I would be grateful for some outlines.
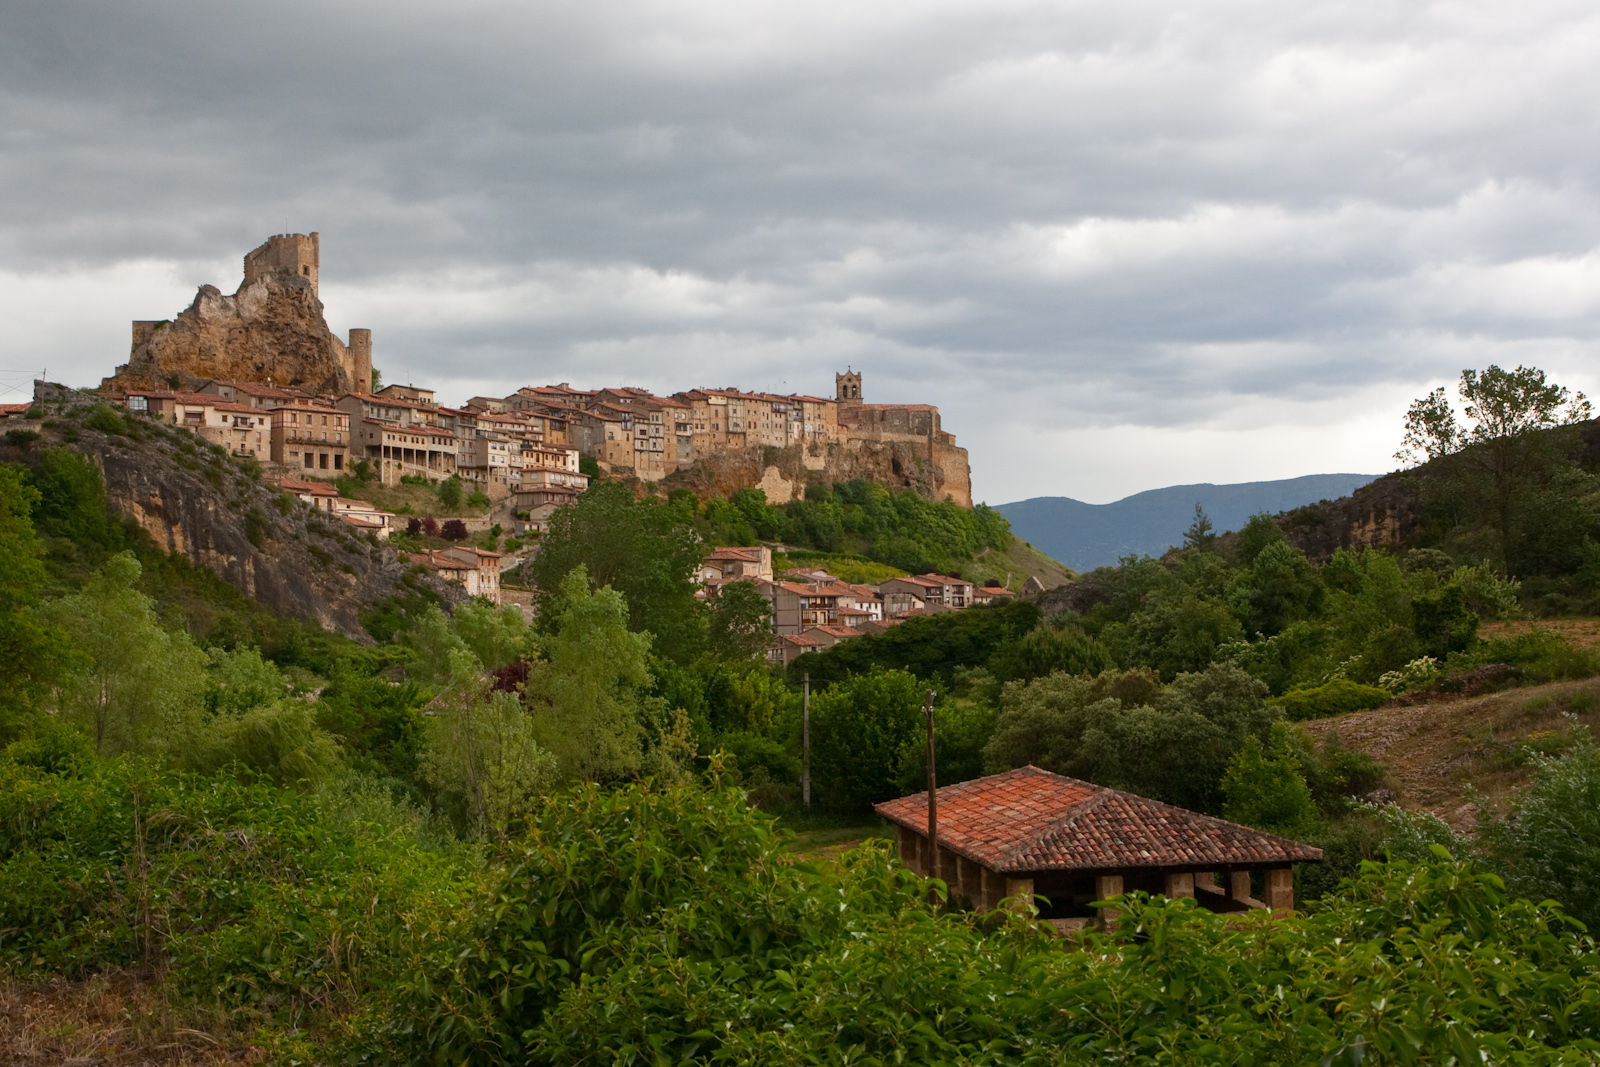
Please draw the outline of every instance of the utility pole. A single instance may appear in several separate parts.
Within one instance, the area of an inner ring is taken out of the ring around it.
[[[926,757],[928,789],[928,841],[930,852],[929,875],[936,879],[941,878],[941,866],[937,819],[937,780],[935,762],[935,739],[933,705],[936,693],[930,688],[926,693],[924,709],[926,725]]]
[[[811,789],[809,719],[810,690],[809,673],[805,672],[803,676],[802,735],[803,768],[801,781],[803,805],[808,810],[811,806]]]

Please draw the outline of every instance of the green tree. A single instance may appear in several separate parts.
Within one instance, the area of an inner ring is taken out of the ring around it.
[[[1500,564],[1514,574],[1518,560],[1517,515],[1556,469],[1568,467],[1564,444],[1546,432],[1591,419],[1592,407],[1583,394],[1549,381],[1542,370],[1521,366],[1509,371],[1492,364],[1482,371],[1462,370],[1457,389],[1462,404],[1459,417],[1442,386],[1413,402],[1406,413],[1404,441],[1395,459],[1412,464],[1454,457],[1444,468],[1448,484],[1443,494],[1456,502],[1481,500],[1488,503]]]
[[[1256,735],[1249,735],[1230,762],[1222,782],[1224,818],[1264,831],[1295,839],[1310,839],[1320,830],[1317,809],[1301,770],[1287,725],[1275,724],[1266,745]]]
[[[251,709],[273,703],[286,695],[289,685],[275,665],[263,659],[258,648],[247,647],[235,650],[207,649],[210,669],[205,700],[209,711],[226,715],[239,715]]]
[[[1292,546],[1285,540],[1273,540],[1258,551],[1245,569],[1235,577],[1229,588],[1229,598],[1235,615],[1248,633],[1271,635],[1278,633],[1291,623],[1312,617],[1320,607],[1323,590],[1320,575],[1301,550]]]
[[[1183,547],[1193,550],[1208,551],[1215,545],[1217,536],[1213,523],[1200,503],[1196,501],[1193,519],[1183,535]]]
[[[458,475],[452,475],[439,483],[436,492],[442,507],[453,513],[461,507],[464,496],[462,481]]]
[[[172,749],[182,746],[198,724],[207,682],[206,657],[185,634],[166,630],[158,621],[151,599],[136,588],[142,569],[130,552],[113,556],[77,593],[46,605],[45,617],[70,635],[85,664],[63,682],[59,697],[61,714],[85,727],[101,754]]]
[[[472,836],[503,841],[534,804],[535,798],[557,786],[560,776],[557,757],[536,743],[534,724],[515,693],[492,691],[473,654],[460,647],[450,650],[450,680],[427,717],[420,759],[421,772],[459,829]]]
[[[816,799],[825,807],[839,812],[860,813],[874,803],[897,796],[899,773],[907,749],[923,736],[922,706],[926,687],[911,673],[898,670],[875,670],[829,687],[813,697],[811,711],[812,765]]]
[[[772,612],[770,604],[750,581],[735,581],[723,584],[710,604],[709,629],[709,645],[712,652],[719,657],[735,661],[752,659],[763,654],[772,641]]]
[[[1574,729],[1570,750],[1560,755],[1536,760],[1531,783],[1504,818],[1488,817],[1479,834],[1493,863],[1504,873],[1513,890],[1534,899],[1553,898],[1562,901],[1573,914],[1593,929],[1600,920],[1600,748],[1586,729]]]
[[[59,675],[66,651],[66,633],[43,622],[37,611],[45,581],[42,545],[32,521],[32,511],[39,501],[39,492],[25,482],[19,468],[0,463],[0,558],[6,562],[0,569],[0,694],[0,742],[6,739],[24,711],[35,707],[51,682]]]
[[[624,596],[629,612],[629,629],[653,633],[658,652],[684,663],[705,647],[708,608],[696,598],[694,574],[702,555],[702,546],[691,525],[682,518],[682,513],[665,502],[636,500],[622,483],[601,483],[581,495],[573,505],[557,510],[541,542],[540,551],[527,567],[541,598],[541,626],[547,628],[565,613],[560,604],[567,576],[582,566],[593,590],[608,586]]]
[[[649,635],[628,630],[628,606],[621,593],[608,587],[591,590],[588,573],[580,565],[565,576],[558,591],[559,614],[552,620],[555,630],[546,643],[547,659],[535,664],[525,690],[534,716],[536,739],[556,757],[563,778],[593,781],[620,778],[638,771],[642,757],[641,691],[650,683],[647,659],[651,643]]]

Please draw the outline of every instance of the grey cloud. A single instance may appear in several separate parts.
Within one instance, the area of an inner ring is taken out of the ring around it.
[[[1155,436],[1262,417],[1262,402],[1315,406],[1315,418],[1347,419],[1326,402],[1370,382],[1413,392],[1470,362],[1580,351],[1595,340],[1600,312],[1584,295],[1600,240],[1600,132],[1592,105],[1600,20],[1587,3],[1541,0],[1510,6],[1130,2],[873,5],[697,2],[203,5],[185,0],[62,0],[9,12],[0,48],[0,250],[5,261],[61,280],[61,305],[81,273],[154,258],[188,281],[233,285],[238,256],[271,231],[322,230],[325,298],[335,324],[376,328],[380,364],[484,388],[546,377],[678,387],[705,382],[826,391],[834,367],[855,362],[878,399],[935,401],[985,464],[1004,452],[987,420],[1043,435],[1068,427],[1144,426]],[[126,324],[112,322],[102,353],[50,355],[89,382],[122,358]],[[1039,480],[1081,477],[1065,458]]]

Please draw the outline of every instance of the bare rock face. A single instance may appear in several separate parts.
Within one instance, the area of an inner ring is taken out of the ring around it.
[[[727,450],[702,459],[687,469],[670,474],[662,483],[665,488],[688,488],[703,496],[728,496],[746,487],[761,487],[769,503],[780,504],[803,497],[808,483],[834,484],[856,480],[873,481],[897,490],[913,490],[936,501],[951,500],[965,507],[971,507],[970,474],[965,449],[950,445],[934,445],[931,458],[928,446],[899,442],[855,440],[811,451],[800,446]]]
[[[363,612],[391,598],[424,593],[449,604],[461,600],[462,590],[403,560],[393,549],[268,485],[222,450],[181,429],[128,415],[126,433],[110,433],[90,428],[82,419],[94,406],[93,398],[63,387],[37,383],[34,400],[62,425],[47,437],[47,443],[69,443],[101,469],[109,509],[143,529],[160,549],[187,557],[279,615],[306,621],[362,641],[371,640],[361,622]]]
[[[215,286],[201,285],[192,304],[170,322],[135,322],[131,360],[103,383],[107,389],[191,387],[206,379],[264,382],[320,393],[351,391],[357,384],[350,380],[345,346],[329,329],[313,281],[287,272],[272,272],[247,282],[232,296],[222,294]]]

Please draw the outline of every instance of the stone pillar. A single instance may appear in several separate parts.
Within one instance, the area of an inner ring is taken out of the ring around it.
[[[1266,904],[1276,916],[1285,916],[1293,911],[1294,901],[1293,869],[1286,866],[1270,869],[1266,876]]]
[[[1033,902],[1034,881],[1030,878],[1018,878],[1006,877],[1004,883],[1004,896],[1008,898],[1019,898],[1014,902],[1019,911],[1026,911]]]
[[[1194,877],[1194,885],[1196,889],[1203,889],[1213,892],[1220,892],[1217,876],[1216,872],[1195,872]]]
[[[1103,874],[1096,877],[1095,900],[1104,900],[1119,896],[1124,892],[1124,878],[1118,874]],[[1102,925],[1109,926],[1116,922],[1120,914],[1118,910],[1113,908],[1101,908],[1099,918]]]
[[[998,907],[1000,901],[1001,883],[1000,876],[981,864],[978,866],[979,876],[979,898],[976,902],[981,911],[991,911]]]
[[[1229,875],[1229,897],[1234,900],[1243,901],[1251,899],[1251,876],[1249,871],[1232,871]]]
[[[1166,875],[1164,893],[1168,898],[1194,898],[1194,875],[1189,872],[1174,872]]]

